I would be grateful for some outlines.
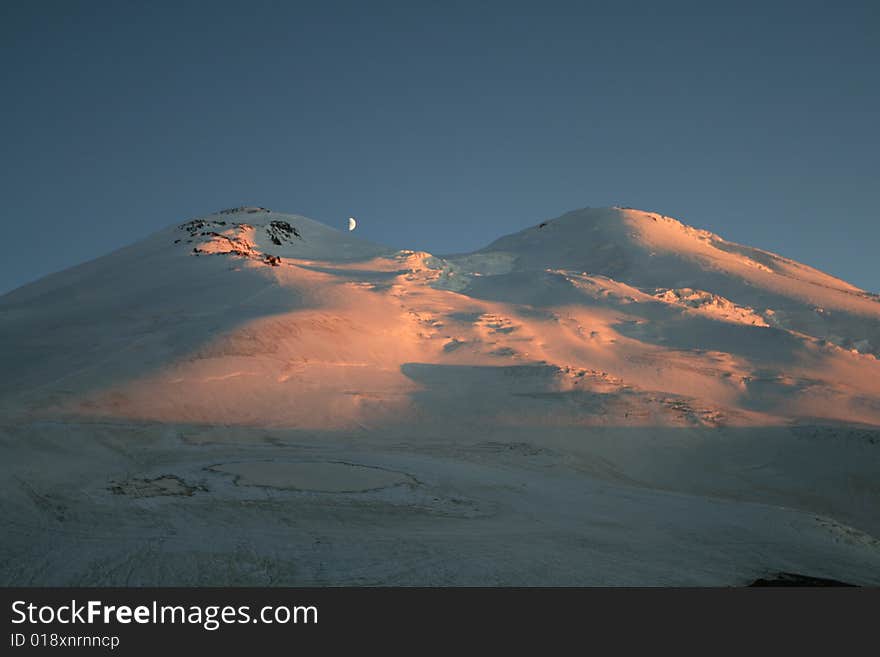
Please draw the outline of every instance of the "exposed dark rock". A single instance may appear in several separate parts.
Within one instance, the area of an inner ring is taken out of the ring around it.
[[[285,221],[272,220],[266,228],[267,233],[270,239],[275,245],[280,246],[286,242],[290,242],[294,237],[302,239],[298,230]]]
[[[162,475],[154,478],[135,478],[119,482],[112,482],[108,488],[113,494],[140,498],[147,497],[170,496],[191,496],[197,491],[208,491],[202,484],[189,484],[176,475]]]
[[[750,587],[791,587],[795,586],[808,587],[854,587],[858,585],[831,579],[814,577],[795,573],[780,572],[774,575],[757,579],[748,585]]]
[[[222,210],[214,214],[223,215],[241,213],[252,213],[250,214],[261,212],[271,212],[268,208],[262,207],[257,207],[239,206],[241,207],[230,208]]]
[[[205,235],[204,231],[208,230],[215,226],[225,226],[226,222],[221,221],[198,219],[194,219],[179,226],[179,229],[188,232],[190,237],[194,237],[200,234]]]

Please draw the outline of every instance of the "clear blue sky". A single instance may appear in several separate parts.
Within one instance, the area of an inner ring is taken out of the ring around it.
[[[0,7],[0,37],[3,249],[0,261],[0,292],[107,252],[170,224],[230,206],[253,204],[301,214],[342,227],[349,214],[359,217],[361,236],[397,247],[442,253],[475,249],[500,236],[577,207],[623,205],[662,212],[737,241],[783,253],[875,291],[880,290],[878,191],[880,187],[880,2],[860,2],[515,2],[171,2],[60,2],[5,0]]]

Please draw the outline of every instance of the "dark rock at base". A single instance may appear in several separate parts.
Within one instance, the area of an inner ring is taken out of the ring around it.
[[[124,481],[113,481],[107,489],[115,495],[124,495],[137,498],[168,496],[179,496],[190,497],[196,492],[206,492],[207,488],[200,484],[189,484],[178,476],[165,474],[154,478],[135,478]]]
[[[748,585],[750,587],[791,587],[795,586],[808,587],[856,587],[857,585],[832,579],[814,577],[795,573],[780,572],[772,576],[757,579]]]

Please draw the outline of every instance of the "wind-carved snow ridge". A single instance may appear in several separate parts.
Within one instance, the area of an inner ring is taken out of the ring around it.
[[[659,288],[655,290],[654,297],[666,303],[678,305],[712,317],[745,324],[765,327],[769,326],[765,319],[752,308],[740,306],[719,295],[704,291],[687,288],[669,289]]]

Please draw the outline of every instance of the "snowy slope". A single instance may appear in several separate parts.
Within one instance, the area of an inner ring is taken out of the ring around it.
[[[880,316],[880,298],[832,276],[775,254],[729,242],[710,232],[689,227],[670,217],[631,209],[604,208],[579,210],[498,240],[476,254],[464,257],[475,264],[483,259],[491,263],[510,256],[510,271],[564,270],[605,276],[647,291],[658,288],[662,300],[671,301],[683,296],[695,300],[695,294],[708,293],[723,305],[729,302],[751,309],[772,325],[835,341],[864,353],[880,353],[880,335],[877,321]],[[489,264],[487,273],[500,273]]]
[[[329,254],[340,260],[376,255],[387,250],[300,216],[271,213],[258,208],[241,208],[203,217],[169,227],[140,242],[93,261],[50,276],[5,295],[0,302],[0,334],[6,346],[0,356],[6,376],[0,381],[0,401],[11,394],[17,401],[23,396],[41,408],[57,397],[116,383],[177,362],[209,339],[252,319],[265,317],[307,305],[314,291],[307,277],[279,286],[277,271],[266,259],[270,256],[324,257]],[[298,235],[287,235],[283,225],[296,224]]]
[[[612,552],[594,557],[603,564],[646,516],[668,517],[672,528],[648,550],[678,550],[681,578],[664,579],[665,557],[648,564],[642,554],[615,570],[586,570],[582,583],[723,583],[753,571],[738,555],[730,572],[707,557],[734,526],[762,545],[814,545],[803,564],[842,563],[842,576],[869,580],[867,564],[880,564],[877,542],[863,531],[878,532],[880,454],[880,299],[837,278],[771,253],[733,243],[658,214],[618,208],[579,210],[500,239],[474,253],[444,256],[385,248],[303,217],[246,206],[188,220],[103,257],[0,296],[0,443],[7,457],[6,510],[23,537],[6,556],[37,550],[49,565],[20,578],[4,570],[5,582],[46,582],[58,562],[42,518],[59,499],[84,532],[101,527],[125,507],[119,491],[173,489],[214,492],[203,534],[240,521],[221,509],[246,489],[221,485],[222,462],[330,459],[401,472],[397,493],[365,503],[410,509],[451,518],[484,518],[491,536],[532,531],[525,519],[563,498],[593,503],[545,518],[557,533],[598,523],[583,539],[604,541]],[[579,557],[547,536],[496,574],[501,582],[516,582],[517,560],[548,550],[567,555],[542,578],[540,570],[526,578],[529,583],[557,583]],[[345,552],[338,582],[423,582],[393,577]],[[137,536],[154,534],[141,520],[131,520],[132,545],[119,548],[120,570],[132,567]],[[452,575],[440,565],[428,581],[478,583],[483,566]],[[719,509],[713,499],[733,500],[718,528],[709,518]],[[541,479],[544,487],[536,498],[510,493]],[[91,578],[76,565],[64,581],[120,581]],[[462,542],[436,547],[438,551],[438,564],[462,547]],[[503,508],[517,509],[515,524],[493,521]],[[720,531],[694,547],[682,536]],[[136,503],[144,519],[159,508],[152,501]],[[606,530],[615,508],[620,512],[621,532]],[[267,546],[289,540],[281,530],[266,535]],[[179,572],[142,581],[185,582]],[[173,506],[180,532],[190,512]],[[706,566],[704,577],[686,570],[693,560]],[[417,543],[410,544],[414,572],[419,572]],[[319,513],[310,532],[327,531]],[[215,568],[228,568],[229,546]],[[214,569],[200,582],[219,583]],[[691,496],[686,503],[659,490]],[[385,554],[377,535],[375,560]],[[470,541],[463,524],[458,541]]]

